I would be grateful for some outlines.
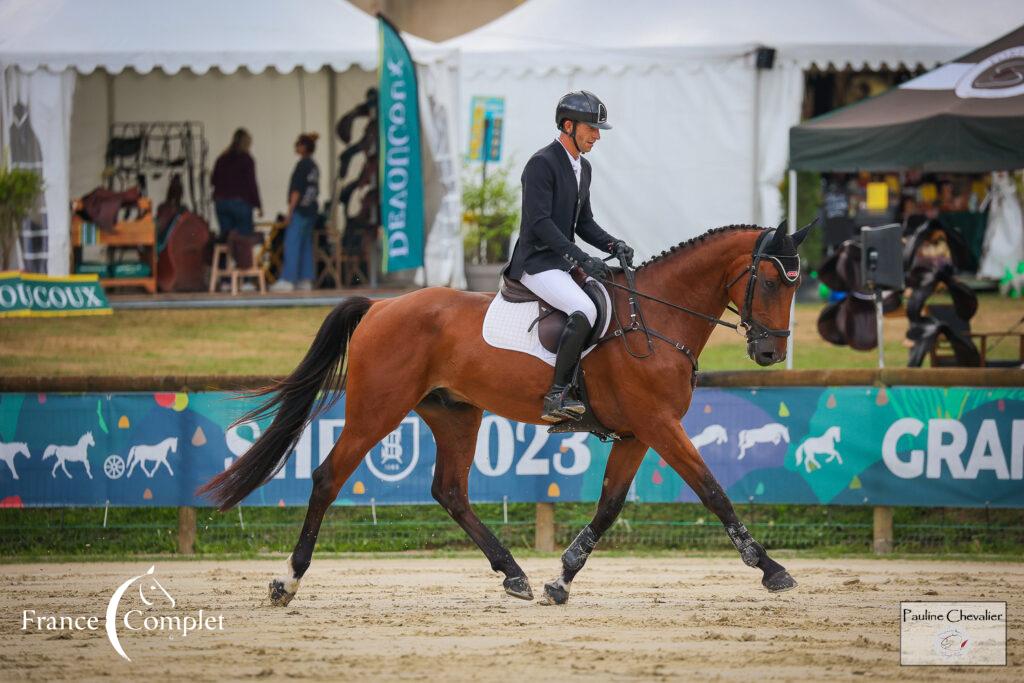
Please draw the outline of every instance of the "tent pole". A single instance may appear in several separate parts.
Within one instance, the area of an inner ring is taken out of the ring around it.
[[[329,161],[328,166],[328,187],[331,194],[330,198],[327,225],[328,229],[337,231],[339,227],[336,220],[336,212],[338,199],[337,186],[338,160],[338,138],[334,131],[337,120],[337,94],[336,73],[332,66],[326,66],[325,70],[328,78],[328,123],[327,128]],[[340,289],[341,283],[336,283]]]
[[[788,172],[789,176],[788,191],[788,231],[791,235],[797,228],[797,171],[791,168]],[[786,365],[787,369],[794,369],[795,333],[796,296],[795,294],[791,303],[790,318],[790,334]]]
[[[751,222],[756,225],[761,222],[760,210],[759,181],[760,107],[761,81],[761,69],[757,64],[755,55],[754,74],[752,147],[752,187]]]

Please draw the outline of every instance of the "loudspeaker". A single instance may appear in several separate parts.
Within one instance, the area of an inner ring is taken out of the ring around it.
[[[885,289],[902,290],[904,285],[902,227],[899,223],[875,227],[861,227],[862,250],[861,255],[861,265],[863,280],[870,288],[878,290]]]
[[[756,50],[756,68],[760,70],[769,70],[773,68],[776,54],[776,50],[774,48],[764,47],[758,47]]]

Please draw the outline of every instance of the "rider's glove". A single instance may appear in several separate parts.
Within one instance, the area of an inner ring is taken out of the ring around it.
[[[622,240],[617,240],[611,244],[610,252],[615,255],[623,257],[627,263],[632,263],[634,254],[634,250],[630,247]]]
[[[611,275],[611,271],[607,264],[599,258],[588,255],[586,259],[581,261],[579,265],[586,274],[596,279],[610,279]]]

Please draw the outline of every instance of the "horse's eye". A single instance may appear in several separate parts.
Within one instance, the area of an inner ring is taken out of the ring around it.
[[[774,290],[777,285],[775,281],[768,279],[764,280],[764,286],[766,290]]]

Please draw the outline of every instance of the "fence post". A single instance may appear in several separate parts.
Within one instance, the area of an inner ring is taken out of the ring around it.
[[[873,538],[873,549],[876,554],[887,554],[893,551],[893,509],[890,507],[874,507],[873,512],[873,525],[874,529]]]
[[[196,536],[197,526],[196,522],[197,518],[196,509],[192,507],[184,506],[178,507],[178,527],[177,550],[178,554],[194,554],[194,545]]]
[[[555,533],[554,514],[555,504],[550,502],[537,502],[536,507],[535,536],[535,549],[539,551],[552,552],[555,550]]]

